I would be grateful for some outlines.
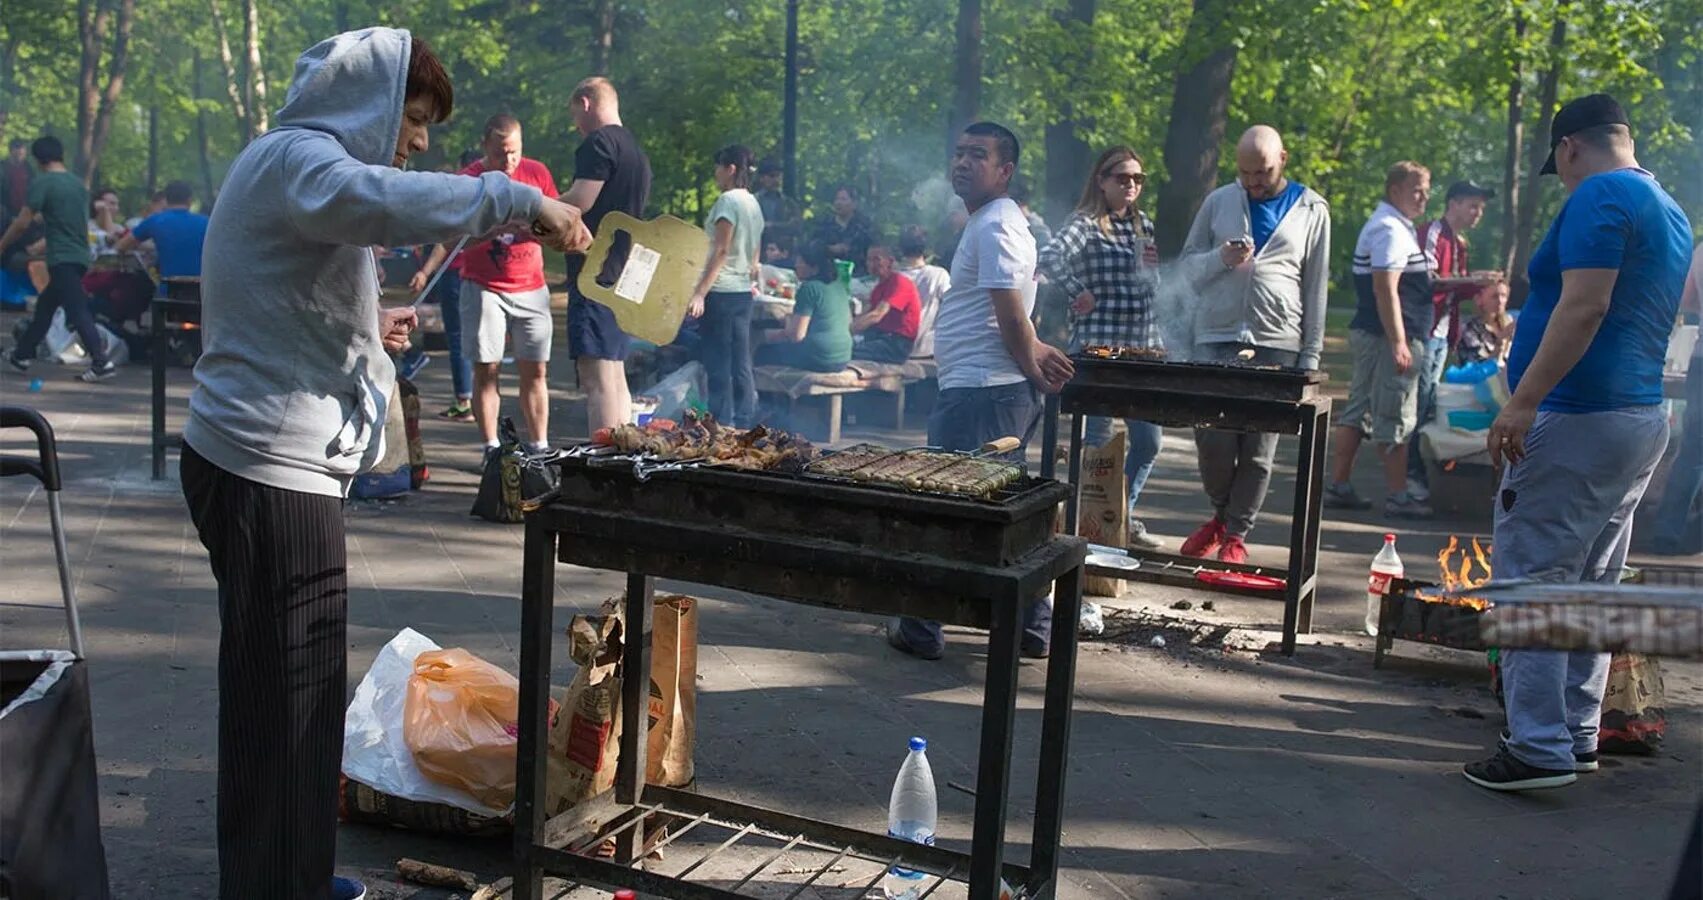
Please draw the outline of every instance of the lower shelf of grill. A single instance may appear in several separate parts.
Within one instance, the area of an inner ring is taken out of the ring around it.
[[[1480,626],[1484,611],[1465,606],[1424,601],[1403,590],[1392,590],[1383,597],[1380,609],[1379,631],[1374,654],[1374,668],[1380,667],[1394,641],[1400,640],[1471,651],[1483,651],[1487,648],[1480,635]]]
[[[1284,600],[1286,586],[1248,587],[1209,584],[1198,577],[1203,573],[1231,573],[1261,576],[1282,580],[1288,577],[1287,571],[1281,568],[1224,562],[1214,559],[1197,558],[1159,552],[1129,549],[1127,555],[1141,564],[1134,569],[1087,564],[1084,570],[1087,575],[1127,581],[1139,581],[1254,598]],[[1303,594],[1308,586],[1303,586]]]
[[[754,897],[814,900],[861,900],[876,891],[890,866],[898,865],[923,874],[918,899],[959,900],[968,896],[969,855],[957,851],[901,841],[889,837],[675,789],[648,787],[638,805],[616,804],[607,794],[552,820],[546,831],[554,837],[531,851],[534,859],[549,874],[608,888],[631,888],[645,894],[681,900],[730,900]],[[1015,900],[1030,896],[1027,867],[1006,863],[1002,872]],[[631,863],[608,857],[607,846],[632,846],[643,834],[644,857]]]

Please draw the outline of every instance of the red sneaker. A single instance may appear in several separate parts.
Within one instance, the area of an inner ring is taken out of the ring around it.
[[[1183,544],[1180,549],[1180,555],[1199,558],[1208,557],[1217,550],[1226,535],[1225,526],[1221,519],[1214,517],[1195,531]]]
[[[1247,562],[1248,554],[1243,538],[1234,535],[1225,537],[1217,553],[1217,560],[1224,562],[1242,564]]]

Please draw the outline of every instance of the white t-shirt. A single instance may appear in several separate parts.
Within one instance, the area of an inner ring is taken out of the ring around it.
[[[1026,377],[1006,350],[992,305],[991,289],[1019,289],[1023,292],[1024,315],[1033,313],[1037,251],[1026,218],[1015,202],[1003,196],[976,211],[968,220],[951,264],[950,285],[941,301],[935,324],[935,353],[939,366],[940,389],[993,387],[1022,382]]]
[[[934,356],[934,330],[940,302],[951,284],[950,276],[945,269],[935,265],[925,263],[913,268],[898,268],[894,270],[911,279],[918,291],[921,302],[921,312],[917,337],[913,345],[912,358],[925,358]]]

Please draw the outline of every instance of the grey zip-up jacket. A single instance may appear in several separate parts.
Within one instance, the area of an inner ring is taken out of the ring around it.
[[[499,172],[474,177],[398,170],[391,166],[402,122],[411,35],[406,30],[371,28],[331,37],[302,54],[276,128],[252,142],[232,164],[212,215],[203,254],[203,354],[197,364],[184,442],[219,468],[264,485],[308,493],[342,497],[354,475],[371,467],[383,453],[382,429],[396,371],[381,342],[379,291],[371,245],[398,246],[446,241],[536,219],[542,195]]]
[[[1192,292],[1192,337],[1194,344],[1241,343],[1299,353],[1299,367],[1317,369],[1322,349],[1329,277],[1330,217],[1327,201],[1308,187],[1283,218],[1264,247],[1244,267],[1226,268],[1219,253],[1224,242],[1251,235],[1247,193],[1238,181],[1211,192],[1196,215],[1178,263]]]

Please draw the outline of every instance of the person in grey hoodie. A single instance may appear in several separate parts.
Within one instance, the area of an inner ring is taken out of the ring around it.
[[[1317,369],[1324,333],[1330,245],[1330,213],[1324,197],[1283,175],[1288,158],[1278,131],[1259,124],[1244,133],[1236,150],[1239,179],[1210,193],[1195,217],[1178,263],[1194,295],[1191,330],[1194,359]],[[1247,560],[1245,541],[1267,494],[1278,435],[1199,428],[1196,432],[1199,471],[1215,515],[1183,543],[1182,554],[1240,563]]]
[[[203,261],[203,341],[181,460],[183,491],[218,584],[220,614],[218,832],[220,897],[250,900],[344,900],[365,895],[359,884],[333,875],[346,670],[346,554],[341,504],[352,478],[383,455],[382,433],[396,373],[387,352],[402,349],[415,322],[413,309],[381,310],[372,245],[405,246],[525,227],[561,251],[583,250],[590,241],[577,211],[497,172],[478,177],[402,171],[410,155],[427,150],[427,126],[448,118],[454,101],[448,77],[427,46],[404,30],[372,27],[322,41],[301,55],[276,128],[249,144],[232,164],[211,220]]]

